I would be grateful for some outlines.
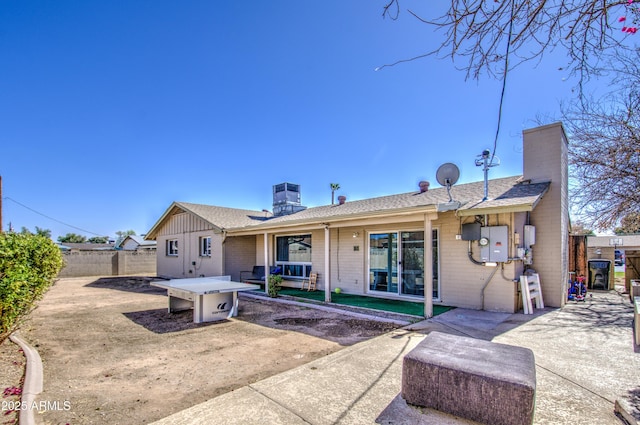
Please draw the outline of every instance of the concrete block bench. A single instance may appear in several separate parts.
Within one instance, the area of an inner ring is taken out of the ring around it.
[[[536,380],[534,355],[531,350],[524,348],[436,332],[432,332],[404,358],[402,376],[402,395],[407,403],[440,411],[485,424],[502,425],[531,425],[534,417]]]

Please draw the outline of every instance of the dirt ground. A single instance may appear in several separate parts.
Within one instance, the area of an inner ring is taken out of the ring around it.
[[[37,413],[41,421],[47,424],[136,424],[149,423],[206,400],[327,355],[344,347],[389,331],[398,326],[386,322],[358,319],[349,316],[274,302],[267,298],[257,300],[240,296],[238,317],[218,322],[193,324],[191,311],[168,314],[166,291],[150,286],[148,277],[61,279],[51,288],[19,333],[38,350],[44,364],[44,391],[37,399],[45,404]],[[0,346],[0,383],[3,389],[20,385],[24,357],[14,344],[8,340]],[[0,423],[10,423],[16,417],[5,408]]]

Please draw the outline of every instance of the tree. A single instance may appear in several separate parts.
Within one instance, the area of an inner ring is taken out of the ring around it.
[[[594,231],[587,228],[585,224],[584,223],[580,221],[576,221],[575,223],[572,223],[571,228],[571,234],[574,235],[595,235]]]
[[[611,79],[618,84],[612,92],[598,98],[577,100],[563,107],[563,120],[571,142],[569,148],[570,173],[573,183],[571,192],[574,209],[580,212],[580,217],[594,227],[601,230],[613,228],[628,214],[640,211],[640,118],[640,49],[633,55],[619,58],[615,65],[617,69]]]
[[[43,237],[51,239],[51,230],[47,229],[43,229],[36,226],[35,229],[35,235],[43,236]],[[23,226],[20,233],[26,235],[30,235],[34,234],[27,228]]]
[[[46,238],[51,239],[51,233],[52,233],[50,229],[44,229],[37,226],[35,228],[36,231],[35,234]]]
[[[568,61],[567,69],[580,75],[580,80],[599,72],[600,59],[604,51],[621,51],[632,43],[625,43],[624,38],[631,36],[637,31],[636,23],[639,19],[638,9],[632,0],[559,0],[555,1],[539,0],[468,0],[464,1],[450,0],[447,12],[433,18],[409,9],[410,15],[444,33],[444,40],[435,48],[419,56],[400,60],[384,67],[433,55],[441,57],[448,56],[453,60],[460,59],[466,61],[463,67],[468,78],[478,79],[484,71],[492,76],[504,76],[507,70],[527,61],[540,60],[544,54],[558,48],[564,50]],[[389,0],[383,10],[383,16],[396,20],[401,12],[400,0]],[[434,9],[433,3],[425,3],[430,10]]]
[[[340,185],[337,183],[330,183],[331,193],[331,204],[333,205],[335,201],[335,192],[340,189]]]
[[[58,241],[62,243],[86,243],[87,241],[86,237],[84,236],[73,233],[68,233],[64,236],[60,236],[58,237]]]
[[[620,227],[615,228],[614,233],[618,235],[629,234],[636,234],[640,233],[640,212],[634,212],[629,214],[628,214],[622,218],[620,223]]]
[[[116,241],[115,246],[119,246],[124,239],[128,236],[132,235],[136,235],[136,232],[132,230],[128,230],[126,231],[119,231],[115,232],[117,237]]]
[[[94,244],[103,244],[108,243],[109,237],[107,236],[101,236],[103,237],[98,236],[94,236],[94,237],[88,239],[88,242]]]

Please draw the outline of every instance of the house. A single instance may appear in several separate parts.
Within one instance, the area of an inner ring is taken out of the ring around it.
[[[156,241],[150,240],[145,240],[143,236],[132,235],[128,235],[121,241],[119,245],[119,249],[131,251],[146,250],[156,250]]]
[[[422,184],[414,191],[375,198],[349,201],[342,196],[338,204],[306,208],[300,205],[299,186],[288,183],[274,186],[274,212],[241,210],[232,208],[179,202],[173,202],[148,233],[145,239],[157,241],[157,275],[179,278],[229,274],[235,280],[240,279],[240,274],[256,265],[281,266],[286,285],[297,286],[313,271],[318,273],[318,288],[325,291],[325,299],[329,302],[331,291],[338,287],[345,293],[424,302],[426,316],[430,318],[434,304],[513,313],[521,308],[518,279],[528,269],[533,269],[540,274],[545,305],[562,306],[566,300],[568,273],[568,140],[561,123],[557,123],[523,131],[523,175],[430,189],[428,184]]]

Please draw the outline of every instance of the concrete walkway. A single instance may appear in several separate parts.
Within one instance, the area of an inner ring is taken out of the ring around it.
[[[326,357],[218,397],[160,420],[156,424],[350,424],[469,424],[473,423],[432,411],[422,411],[406,405],[400,395],[402,358],[432,330],[467,336],[530,348],[535,353],[537,381],[535,424],[619,424],[624,423],[613,413],[616,400],[629,417],[638,414],[640,391],[640,353],[633,344],[632,327],[633,310],[628,298],[613,291],[607,293],[595,293],[583,303],[571,304],[562,309],[544,309],[531,316],[495,313],[456,309],[436,317],[344,349]]]

